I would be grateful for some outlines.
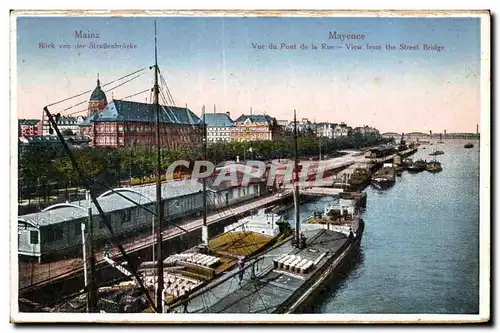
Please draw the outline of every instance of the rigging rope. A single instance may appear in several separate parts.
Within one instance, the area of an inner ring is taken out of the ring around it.
[[[68,117],[76,114],[84,112],[88,112],[88,106],[87,108],[72,112],[65,115],[62,115]],[[141,92],[135,93],[131,95],[121,98],[122,99],[130,98],[145,92],[149,91],[151,89],[147,89],[142,91]],[[65,111],[71,108],[73,107],[71,107],[64,110],[62,111]],[[78,104],[82,104],[84,103],[80,103]],[[89,101],[84,101],[87,102]],[[76,106],[75,104],[74,106]]]
[[[78,94],[64,99],[50,104],[45,107],[49,107],[72,99],[84,95],[93,91],[93,89]],[[121,80],[125,78],[145,70],[147,68],[143,68],[138,70],[119,78],[105,84],[101,85],[101,87],[103,87],[113,83]]]

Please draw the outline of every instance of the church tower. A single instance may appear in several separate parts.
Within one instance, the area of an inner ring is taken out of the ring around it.
[[[95,89],[93,91],[90,97],[88,107],[88,116],[90,116],[96,112],[101,110],[105,108],[107,105],[107,99],[105,94],[100,85],[99,75],[97,75],[97,85]]]

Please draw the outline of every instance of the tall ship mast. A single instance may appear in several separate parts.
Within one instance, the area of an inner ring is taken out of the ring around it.
[[[162,313],[163,311],[163,292],[164,280],[163,273],[162,236],[164,212],[163,209],[161,189],[161,147],[160,124],[159,90],[158,81],[157,43],[156,20],[155,23],[155,54],[154,77],[154,101],[156,116],[156,151],[157,157],[156,180],[156,206],[157,244],[157,248],[156,252],[157,258],[157,277],[156,304],[157,312]]]
[[[298,170],[299,166],[298,159],[298,148],[297,127],[296,110],[294,110],[294,163],[293,180],[294,202],[295,224],[295,244],[299,247],[300,239],[300,210],[299,206],[300,204],[299,181]]]

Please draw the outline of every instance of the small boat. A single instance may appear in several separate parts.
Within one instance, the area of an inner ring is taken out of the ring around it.
[[[420,159],[414,162],[409,166],[408,167],[408,171],[411,173],[417,173],[426,170],[427,166],[427,165],[426,161]]]
[[[428,162],[426,165],[426,170],[430,172],[434,173],[442,171],[442,167],[440,162],[433,160],[435,161]]]
[[[259,209],[256,214],[244,218],[235,223],[229,225],[224,228],[224,233],[235,232],[251,232],[266,235],[271,237],[275,237],[282,231],[280,227],[285,221],[283,216],[273,213],[269,213],[267,209]]]
[[[433,156],[440,155],[444,154],[444,152],[439,150],[435,150],[435,151],[429,154],[429,155]]]
[[[371,178],[371,174],[369,170],[364,168],[356,168],[351,175],[348,181],[349,187],[351,190],[355,191],[363,188],[369,184]]]
[[[340,195],[338,200],[334,203],[325,205],[323,212],[317,211],[303,221],[302,226],[304,230],[321,228],[334,231],[345,234],[347,236],[350,234],[349,230],[353,225],[359,223],[355,220],[358,220],[366,207],[366,193],[362,192],[344,192],[344,195]]]
[[[468,143],[464,145],[464,148],[472,148],[475,146],[471,143]]]
[[[381,169],[375,173],[372,177],[372,183],[377,187],[383,187],[390,186],[394,184],[396,179],[396,171],[394,167],[391,163],[385,163]]]

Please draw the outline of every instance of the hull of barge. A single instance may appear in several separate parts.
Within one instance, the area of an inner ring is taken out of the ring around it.
[[[276,263],[269,265],[256,277],[248,280],[224,295],[217,295],[219,300],[207,308],[197,310],[192,312],[221,313],[299,313],[319,299],[321,291],[333,281],[341,268],[354,254],[358,252],[364,230],[364,221],[360,218],[354,231],[356,237],[350,238],[342,233],[326,229],[317,229],[303,230],[310,239],[305,249],[296,249],[288,242],[278,247],[275,253],[299,255],[306,258],[312,253],[326,253],[314,269],[306,274],[288,271],[276,267]]]
[[[358,231],[358,236],[351,242],[347,246],[338,256],[334,256],[330,265],[326,265],[326,267],[321,274],[320,273],[316,279],[310,281],[310,283],[300,293],[293,304],[285,311],[282,313],[301,313],[308,308],[315,305],[315,301],[318,301],[321,297],[320,293],[327,288],[327,287],[331,282],[336,280],[337,273],[343,268],[350,258],[353,258],[359,251],[360,246],[364,229],[364,223],[362,219]]]

